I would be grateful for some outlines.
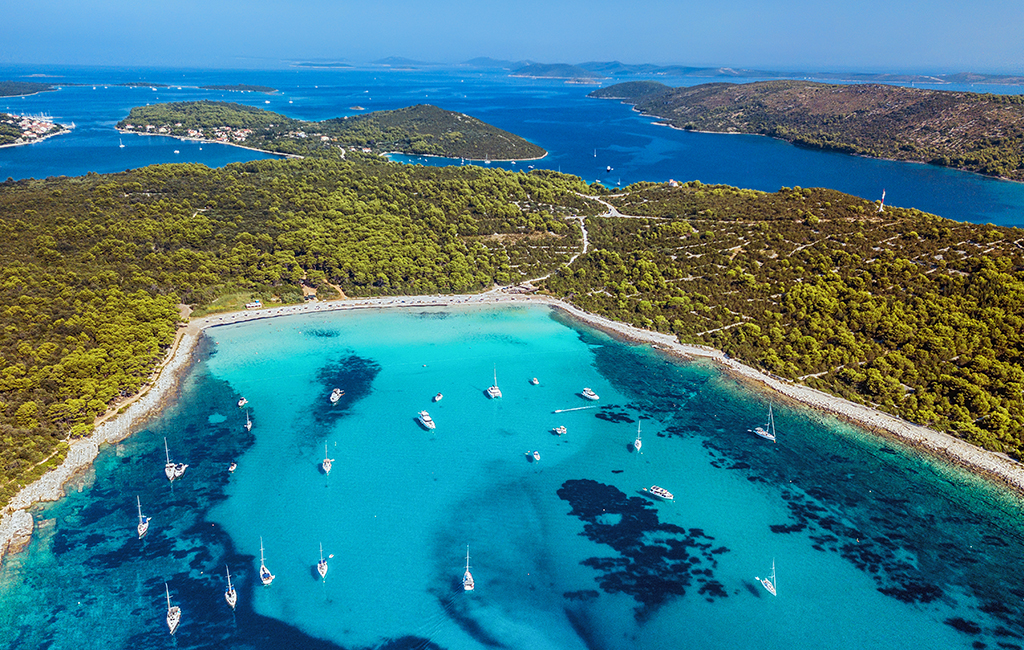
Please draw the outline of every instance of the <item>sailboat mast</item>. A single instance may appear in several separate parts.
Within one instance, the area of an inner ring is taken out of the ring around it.
[[[169,451],[167,443],[166,437],[164,437],[166,461],[169,465],[170,461],[169,456]]]
[[[167,585],[167,583],[165,583],[165,588],[167,600],[167,606],[169,611],[171,607],[171,604],[169,594],[169,589]]]
[[[137,495],[138,512],[140,525],[143,521],[143,516],[141,510],[141,502],[139,497]]]

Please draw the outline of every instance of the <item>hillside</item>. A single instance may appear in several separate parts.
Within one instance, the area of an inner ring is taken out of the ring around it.
[[[617,84],[591,92],[590,97],[621,99],[645,113],[660,117],[675,127],[702,131],[763,134],[805,146],[881,158],[929,163],[1017,180],[1024,180],[1024,97],[908,88],[875,84],[836,85],[802,81],[768,81],[745,84],[718,83],[679,88],[662,85],[658,93],[654,82]]]
[[[53,84],[47,83],[16,81],[0,81],[0,97],[28,95],[46,91],[53,90]]]
[[[445,110],[429,105],[419,105],[392,111],[382,111],[315,122],[296,120],[280,114],[240,104],[205,101],[158,104],[133,108],[116,127],[125,131],[211,140],[243,145],[273,152],[296,155],[315,155],[352,147],[365,148],[377,153],[394,151],[412,154],[470,158],[527,159],[542,157],[545,151],[521,138],[464,114]]]
[[[553,64],[529,63],[512,71],[509,76],[537,78],[546,78],[595,81],[606,78],[601,74],[570,64]]]

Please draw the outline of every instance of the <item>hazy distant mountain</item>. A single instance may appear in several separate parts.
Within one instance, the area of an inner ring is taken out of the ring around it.
[[[403,57],[386,57],[370,62],[374,65],[380,65],[396,67],[412,67],[431,66],[436,64],[425,62]]]
[[[533,62],[528,60],[518,61],[501,60],[488,57],[478,57],[466,61],[462,64],[469,67],[493,69],[500,69],[515,70]]]
[[[582,67],[569,64],[551,64],[531,63],[513,70],[511,76],[561,79],[598,80],[607,77],[599,73],[588,70]]]

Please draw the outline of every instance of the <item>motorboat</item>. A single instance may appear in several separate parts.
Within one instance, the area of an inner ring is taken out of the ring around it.
[[[653,496],[663,500],[670,501],[674,500],[673,494],[664,488],[653,484],[650,488],[644,488],[644,490]]]
[[[552,432],[559,436],[564,435],[568,432],[565,426],[557,426],[552,429]]]
[[[539,382],[538,378],[534,377],[529,381],[533,385],[537,385],[540,383]]]
[[[177,463],[174,468],[174,478],[176,479],[182,477],[189,465],[187,464]]]
[[[232,473],[237,469],[237,463],[233,461],[232,461],[229,466],[228,470],[231,474]]]
[[[585,398],[589,400],[595,401],[599,400],[599,396],[591,389],[589,387],[585,387],[581,392],[581,395]]]
[[[443,393],[439,392],[433,397],[433,402],[439,402],[443,397]]]
[[[244,397],[243,397],[238,400],[237,405],[240,408],[244,407],[248,402],[246,398]]]
[[[418,422],[427,430],[432,430],[436,428],[436,424],[426,410],[423,410],[418,413],[417,418]]]
[[[344,391],[338,388],[334,388],[329,398],[331,404],[336,404],[345,393]]]

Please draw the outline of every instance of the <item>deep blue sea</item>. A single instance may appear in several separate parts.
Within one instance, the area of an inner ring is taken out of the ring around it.
[[[531,165],[558,170],[612,187],[637,181],[698,180],[772,192],[784,186],[828,187],[876,201],[885,189],[887,204],[916,208],[956,220],[1024,226],[1024,185],[928,165],[883,161],[805,149],[760,136],[689,133],[660,126],[616,101],[587,99],[594,86],[569,84],[562,81],[512,78],[501,72],[470,69],[230,70],[132,69],[90,67],[0,66],[0,79],[48,81],[61,84],[59,91],[24,97],[0,98],[0,111],[50,115],[60,123],[75,123],[75,132],[33,145],[0,149],[0,179],[111,172],[157,163],[190,161],[215,166],[267,156],[235,147],[184,142],[170,138],[120,135],[112,128],[134,106],[150,103],[207,99],[235,101],[279,112],[295,118],[317,120],[358,113],[353,107],[384,111],[424,102],[464,112],[524,137],[551,152],[543,161],[491,163],[515,171]],[[202,90],[198,86],[236,83],[267,85],[279,89],[274,95]],[[940,88],[1020,94],[1022,87],[945,85]],[[662,82],[675,86],[735,79],[663,78]],[[397,158],[424,164],[460,164],[458,160]],[[113,85],[126,82],[164,84],[168,87],[128,87]]]
[[[701,648],[1014,648],[1024,643],[1022,505],[984,481],[801,407],[774,402],[778,445],[747,432],[765,420],[769,399],[706,365],[673,361],[648,346],[626,345],[539,306],[391,309],[284,317],[209,329],[174,405],[121,444],[107,447],[65,500],[35,510],[38,529],[27,552],[8,558],[0,572],[0,648],[247,648],[628,649]],[[165,437],[173,460],[190,464],[184,477],[170,484],[163,475]],[[165,627],[165,582],[183,620],[173,639]],[[136,537],[136,495],[152,522],[144,540]],[[239,592],[236,612],[223,600],[226,566]],[[468,544],[476,590],[466,594],[460,584]],[[261,586],[257,575],[261,539],[274,584]],[[675,493],[674,502],[653,501],[642,489],[657,484]],[[776,567],[777,597],[756,581]],[[330,567],[325,581],[315,573],[321,543]],[[427,432],[414,418],[427,408],[438,426]],[[244,396],[254,426],[248,434],[237,401]],[[495,375],[504,397],[492,400],[484,396]],[[326,448],[334,463],[329,476],[320,471]],[[335,386],[346,393],[333,407],[327,397]],[[597,403],[579,396],[585,386],[601,396]],[[631,451],[640,420],[642,453]]]

